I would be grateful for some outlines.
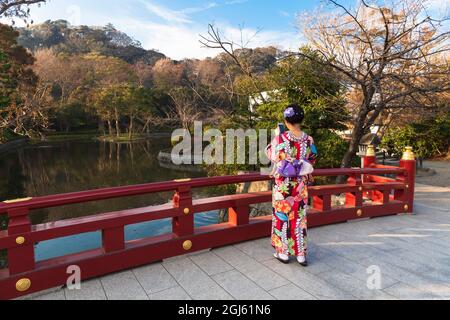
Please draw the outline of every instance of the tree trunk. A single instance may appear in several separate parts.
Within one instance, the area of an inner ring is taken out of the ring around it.
[[[103,137],[104,136],[106,135],[105,131],[105,127],[104,122],[102,119],[99,118],[97,119],[98,123],[98,131],[102,133]]]
[[[108,128],[109,136],[112,136],[113,134],[113,130],[111,122],[111,120],[107,120]]]
[[[368,113],[366,106],[362,106],[359,113],[357,118],[355,121],[351,139],[349,146],[341,162],[341,168],[349,168],[358,150],[361,139],[364,134],[364,126],[366,117]],[[345,181],[345,176],[339,176],[335,179],[337,184],[344,183]]]
[[[115,112],[115,121],[116,133],[116,137],[119,138],[120,138],[120,133],[119,118],[118,111],[116,107]]]
[[[147,134],[149,133],[149,129],[150,119],[147,119],[145,124],[142,129],[142,133],[147,133]]]
[[[130,117],[129,132],[129,137],[130,141],[132,139],[133,131],[133,114],[131,114]]]
[[[119,121],[116,117],[115,121],[116,135],[117,138],[120,138],[120,130]]]

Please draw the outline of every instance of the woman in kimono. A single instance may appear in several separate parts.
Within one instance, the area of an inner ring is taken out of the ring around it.
[[[266,148],[266,153],[268,157],[274,164],[273,174],[275,181],[272,193],[272,203],[273,207],[272,220],[272,230],[271,243],[275,250],[274,257],[284,263],[289,262],[289,256],[295,256],[299,264],[306,267],[307,237],[307,216],[306,212],[308,200],[307,186],[312,182],[313,165],[317,157],[317,151],[312,137],[303,132],[300,126],[304,117],[303,109],[294,104],[288,106],[284,112],[285,125],[289,130],[276,136]]]

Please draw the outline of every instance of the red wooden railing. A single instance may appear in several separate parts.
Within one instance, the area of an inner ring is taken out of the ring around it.
[[[7,214],[9,218],[8,229],[0,232],[0,249],[7,249],[8,268],[0,270],[0,299],[8,299],[65,284],[68,276],[67,267],[74,264],[80,267],[82,280],[145,264],[181,254],[267,236],[270,234],[271,216],[249,218],[249,205],[271,201],[271,191],[213,197],[194,200],[191,193],[194,188],[267,180],[271,177],[253,173],[240,175],[191,179],[94,190],[24,199],[0,203],[0,214]],[[346,184],[314,186],[309,187],[309,194],[313,199],[313,206],[308,212],[309,227],[317,226],[365,217],[373,217],[413,211],[415,160],[401,160],[400,167],[376,166],[374,157],[366,157],[364,161],[366,168],[319,169],[314,172],[315,176],[332,176],[345,175],[349,176]],[[153,193],[174,190],[173,202],[167,204],[151,206],[35,225],[30,223],[30,210],[107,199]],[[34,244],[41,241],[98,230],[102,232],[102,248],[36,262],[34,255]],[[172,218],[172,233],[129,241],[124,240],[124,226],[164,218]],[[225,208],[229,208],[229,221],[225,223],[194,228],[194,213]],[[331,195],[346,193],[346,202],[344,206],[332,206]],[[372,199],[371,203],[363,202],[363,197]],[[386,178],[387,174],[395,175],[397,178]]]

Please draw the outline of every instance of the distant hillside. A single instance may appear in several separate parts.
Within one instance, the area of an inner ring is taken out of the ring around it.
[[[139,41],[134,39],[125,33],[117,29],[111,24],[104,26],[74,26],[64,20],[49,20],[41,24],[34,25],[28,28],[17,28],[20,34],[18,39],[18,43],[34,52],[42,48],[51,48],[58,53],[79,54],[83,54],[91,52],[98,52],[103,55],[117,57],[131,64],[141,61],[149,65],[153,65],[159,60],[167,56],[157,51],[144,49]],[[287,52],[278,50],[276,47],[265,47],[250,49],[240,49],[236,50],[235,54],[250,67],[251,71],[257,74],[264,72],[274,65],[279,58],[287,54]],[[225,60],[229,66],[235,64],[226,54],[222,53],[212,59],[222,64]],[[198,59],[185,59],[184,62],[193,61]]]
[[[53,21],[49,20],[41,24],[35,25],[29,28],[18,28],[20,35],[18,40],[19,44],[29,49],[33,52],[41,48],[52,48],[58,52],[62,52],[74,54],[86,53],[96,51],[107,56],[113,56],[124,60],[129,63],[135,63],[139,61],[143,61],[147,64],[152,65],[158,60],[165,57],[165,55],[156,51],[142,48],[141,43],[122,32],[116,29],[113,25],[109,24],[103,27],[79,26],[73,26],[64,20],[59,20]]]

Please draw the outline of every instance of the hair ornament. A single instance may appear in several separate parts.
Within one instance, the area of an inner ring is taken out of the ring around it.
[[[284,112],[284,117],[286,118],[291,117],[295,115],[295,110],[291,107],[287,108]]]

